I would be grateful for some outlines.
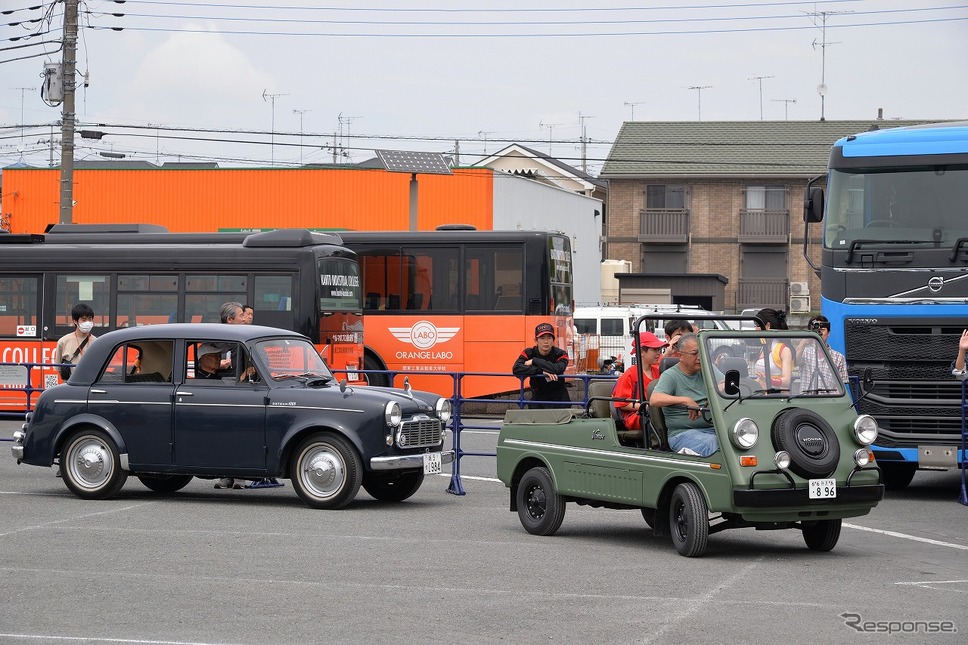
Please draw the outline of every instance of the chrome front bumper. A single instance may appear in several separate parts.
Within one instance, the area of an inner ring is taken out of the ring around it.
[[[370,459],[370,468],[373,470],[390,470],[423,468],[423,453],[399,456],[379,457],[374,457]],[[440,452],[442,464],[452,463],[454,459],[454,450]]]

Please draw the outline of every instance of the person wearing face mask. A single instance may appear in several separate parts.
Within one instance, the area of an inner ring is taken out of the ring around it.
[[[53,358],[54,363],[76,364],[89,346],[96,338],[91,334],[94,324],[94,311],[91,306],[84,303],[78,303],[72,308],[71,315],[75,329],[70,333],[64,336],[58,341]],[[60,373],[63,380],[70,378],[71,367],[61,367]]]

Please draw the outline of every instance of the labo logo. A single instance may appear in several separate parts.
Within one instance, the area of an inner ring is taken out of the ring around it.
[[[410,344],[419,349],[429,349],[437,344],[449,341],[459,332],[459,327],[447,328],[443,327],[439,328],[429,321],[424,320],[416,322],[411,328],[389,328],[390,333],[399,341]]]

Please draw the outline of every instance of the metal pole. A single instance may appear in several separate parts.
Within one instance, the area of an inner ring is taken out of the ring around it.
[[[68,224],[72,222],[73,192],[75,105],[75,85],[76,47],[78,23],[78,0],[65,0],[64,37],[62,70],[63,88],[62,124],[60,198],[59,223]]]

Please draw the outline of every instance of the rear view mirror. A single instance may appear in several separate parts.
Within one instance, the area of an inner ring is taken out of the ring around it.
[[[804,198],[804,221],[808,223],[814,223],[821,222],[823,218],[824,206],[824,192],[823,188],[815,186],[810,186],[805,189]]]

